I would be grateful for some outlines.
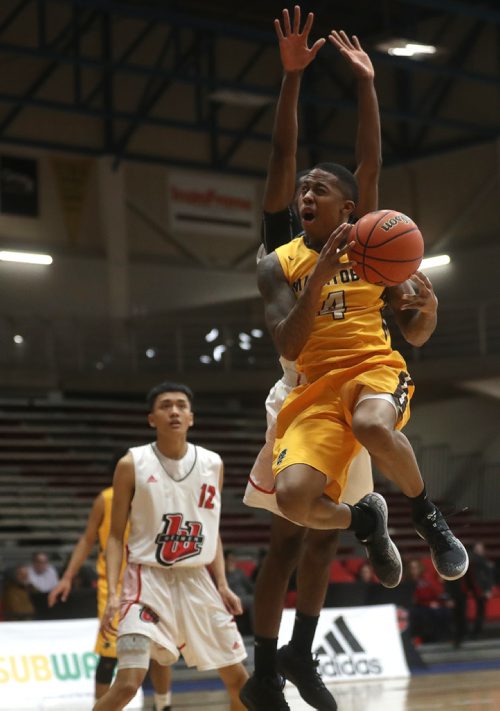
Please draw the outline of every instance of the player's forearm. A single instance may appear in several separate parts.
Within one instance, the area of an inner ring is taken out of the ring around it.
[[[357,83],[358,105],[358,119],[356,149],[356,161],[359,166],[363,166],[363,170],[372,171],[374,176],[378,177],[382,163],[380,122],[378,101],[373,78],[363,77],[358,79]]]
[[[277,212],[285,208],[292,202],[295,189],[296,163],[296,155],[298,135],[298,128],[297,109],[302,72],[291,72],[284,74],[276,110],[272,139],[272,145],[263,202],[263,208],[265,212]]]
[[[114,595],[118,592],[117,591],[123,555],[123,541],[110,534],[106,549],[106,564],[108,591],[109,596]]]
[[[225,570],[225,566],[222,543],[221,539],[219,534],[215,558],[213,561],[208,567],[214,579],[215,584],[217,588],[226,587],[228,586]]]
[[[87,559],[93,547],[93,543],[89,542],[84,536],[82,536],[75,547],[67,567],[62,577],[67,580],[72,581],[74,577],[78,572]]]
[[[282,155],[295,156],[297,147],[298,129],[297,108],[302,76],[302,72],[289,72],[284,74],[281,86],[280,94],[277,105],[272,137],[272,150]]]
[[[288,360],[294,361],[298,358],[310,335],[319,306],[323,284],[311,275],[301,295],[286,317],[280,321],[274,329],[273,336],[275,344],[279,353]]]
[[[437,312],[429,313],[417,311],[405,325],[403,329],[403,335],[406,341],[415,347],[421,347],[428,341],[435,329],[437,324]]]

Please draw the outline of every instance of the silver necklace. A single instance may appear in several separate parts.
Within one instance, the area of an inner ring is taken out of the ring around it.
[[[186,479],[192,472],[197,462],[197,449],[196,445],[193,445],[194,449],[194,457],[193,462],[188,472],[178,479],[171,475],[165,466],[162,460],[163,456],[157,447],[156,443],[152,443],[151,446],[153,452],[164,472],[168,475],[171,480],[176,482],[180,482]]]

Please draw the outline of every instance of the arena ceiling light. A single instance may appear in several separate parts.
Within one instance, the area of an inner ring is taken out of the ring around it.
[[[439,51],[436,46],[421,43],[404,39],[392,39],[377,44],[375,48],[392,56],[415,58],[420,58],[423,56],[429,56],[436,55]]]
[[[0,253],[0,261],[41,265],[51,265],[54,259],[48,254],[37,253],[19,252],[6,250],[2,250]]]
[[[419,269],[426,270],[447,265],[451,262],[449,255],[439,255],[428,257],[423,259],[421,265]]]

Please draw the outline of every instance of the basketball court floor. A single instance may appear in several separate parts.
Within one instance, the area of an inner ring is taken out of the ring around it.
[[[339,711],[500,711],[500,671],[496,669],[489,671],[472,671],[449,674],[427,674],[406,680],[402,679],[382,682],[372,681],[352,683],[340,683],[331,688],[337,700]],[[225,701],[224,693],[219,691],[204,692],[200,693],[175,694],[174,699],[174,711],[229,711],[229,706]],[[311,707],[302,701],[294,688],[290,687],[285,693],[292,711],[311,711]]]
[[[500,711],[500,670],[497,668],[489,671],[463,671],[451,673],[424,674],[405,679],[378,681],[344,682],[335,684],[330,687],[338,702],[338,711]],[[218,690],[174,692],[173,711],[229,711],[229,705],[224,691]],[[49,700],[41,701],[34,707],[19,709],[17,711],[63,711],[90,711],[89,703],[81,700],[67,698],[63,706],[51,704]],[[294,687],[287,687],[286,694],[288,702],[292,711],[311,711],[311,707],[302,701]],[[152,708],[152,699],[146,699],[144,709],[148,711]]]

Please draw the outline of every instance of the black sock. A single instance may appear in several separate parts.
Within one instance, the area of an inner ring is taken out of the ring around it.
[[[413,521],[417,522],[434,511],[435,507],[433,503],[428,499],[425,484],[423,490],[417,497],[407,497],[411,505],[412,517]]]
[[[310,655],[312,652],[313,641],[319,618],[319,616],[312,616],[296,611],[294,626],[291,639],[290,644],[294,649],[302,654],[306,654]]]
[[[364,540],[375,530],[376,522],[375,516],[370,509],[364,507],[358,504],[352,506],[348,505],[351,511],[352,519],[351,524],[348,529],[353,531],[360,540]]]
[[[254,649],[255,657],[254,656],[255,675],[259,677],[275,676],[277,672],[276,664],[277,638],[268,638],[255,635]]]

